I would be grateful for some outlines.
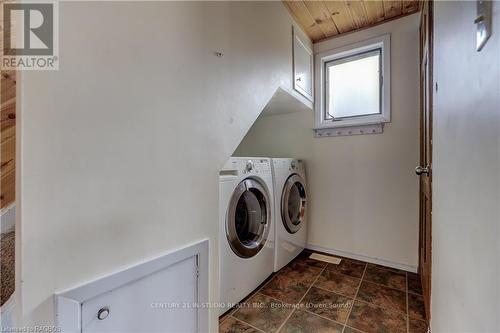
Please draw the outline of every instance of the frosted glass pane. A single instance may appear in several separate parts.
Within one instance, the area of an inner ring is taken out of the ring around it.
[[[380,54],[372,54],[362,58],[357,57],[352,60],[344,61],[328,66],[328,86],[329,92],[328,109],[328,113],[335,118],[351,117],[356,116],[374,114],[380,113],[380,93],[379,62]]]

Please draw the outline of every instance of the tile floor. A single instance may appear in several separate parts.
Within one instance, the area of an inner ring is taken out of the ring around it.
[[[276,332],[339,333],[363,333],[381,332],[426,333],[427,329],[421,286],[418,275],[395,269],[344,258],[339,265],[330,264],[310,259],[308,251],[303,253],[272,277],[269,281],[247,298],[238,309],[234,309],[220,318],[220,333],[272,333]]]

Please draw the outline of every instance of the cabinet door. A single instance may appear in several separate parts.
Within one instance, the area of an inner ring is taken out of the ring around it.
[[[82,303],[81,308],[81,333],[91,333],[160,332],[193,333],[198,331],[197,325],[198,321],[198,309],[194,306],[198,300],[196,257],[193,256],[159,271],[115,289],[106,292]],[[105,317],[99,318],[99,314],[103,310],[107,311]]]
[[[293,76],[294,84],[293,86],[295,90],[311,101],[313,100],[313,56],[311,48],[308,45],[307,39],[294,27],[293,30]]]

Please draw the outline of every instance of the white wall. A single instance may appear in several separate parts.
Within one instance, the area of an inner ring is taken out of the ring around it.
[[[145,259],[205,237],[210,238],[210,301],[217,301],[218,170],[233,151],[279,85],[291,83],[291,19],[281,2],[124,2],[60,2],[60,70],[51,72],[23,72],[20,81],[19,152],[20,166],[18,235],[19,241],[17,282],[19,310],[25,325],[53,323],[53,293],[79,284]],[[211,315],[213,331],[217,324],[215,310]],[[220,59],[213,54],[221,50],[225,55]]]
[[[416,270],[418,255],[418,179],[414,172],[419,159],[418,62],[418,40],[419,13],[366,30],[315,44],[314,52],[321,52],[391,32],[391,90],[392,123],[386,125],[383,134],[313,139],[314,113],[297,113],[259,118],[235,153],[239,156],[250,155],[293,156],[305,159],[306,163],[310,201],[309,230],[308,245],[326,250],[337,250],[349,255],[355,255],[367,259],[379,259],[386,264]]]
[[[432,318],[431,327],[433,332],[500,332],[499,252],[500,200],[500,58],[499,35],[500,3],[494,1],[493,36],[481,52],[475,52],[475,26],[472,22],[476,16],[476,2],[449,2],[435,1],[434,56],[434,79],[438,85],[438,90],[434,95],[433,205],[432,302]]]

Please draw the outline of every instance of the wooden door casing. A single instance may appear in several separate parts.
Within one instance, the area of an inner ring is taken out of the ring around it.
[[[420,175],[420,204],[419,218],[420,222],[419,235],[419,272],[421,277],[425,304],[427,321],[430,322],[431,280],[432,246],[432,91],[433,87],[432,70],[432,21],[433,23],[432,11],[433,1],[426,1],[423,6],[421,18],[420,33],[420,133],[420,166],[428,168],[429,172]]]

